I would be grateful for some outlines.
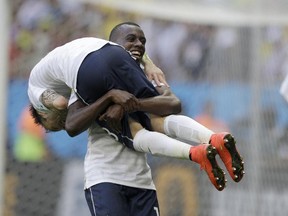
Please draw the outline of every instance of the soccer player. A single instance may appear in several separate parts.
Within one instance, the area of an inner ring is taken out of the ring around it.
[[[179,138],[190,142],[203,143],[210,143],[216,148],[230,175],[234,181],[238,182],[243,178],[244,170],[243,161],[236,148],[235,141],[231,135],[227,133],[221,133],[217,134],[206,128],[187,116],[179,115],[170,115],[164,118],[150,114],[150,118],[152,122],[153,128],[155,130],[175,138]],[[125,49],[130,51],[132,55],[138,62],[143,64],[146,74],[149,67],[156,67],[151,61],[147,55],[144,55],[145,51],[146,38],[140,26],[135,23],[125,22],[126,23],[121,23],[113,28],[110,35],[109,40],[117,43],[123,46]],[[167,96],[165,99],[169,98],[169,100],[176,101],[178,100],[174,94],[164,85],[159,86],[159,81],[158,83],[157,90],[163,95]],[[137,142],[133,147],[138,146],[138,150],[146,152],[153,149],[154,146],[150,146],[145,144],[139,147]],[[175,149],[171,150],[176,154],[173,156],[179,157],[175,145]],[[104,113],[100,118],[104,120],[107,116]],[[162,152],[162,155],[170,155],[173,153]],[[163,142],[163,146],[161,149],[166,149]],[[164,142],[169,142],[162,138]],[[133,137],[135,136],[136,132],[134,132]],[[158,107],[166,107],[161,105]],[[140,127],[138,127],[137,132],[138,132]],[[159,155],[159,152],[154,153]],[[158,146],[161,145],[159,141]],[[172,141],[174,144],[175,140]],[[144,140],[148,138],[143,138]]]
[[[205,169],[212,184],[219,190],[223,190],[225,184],[224,172],[219,167],[215,159],[216,151],[214,146],[208,144],[192,147],[185,143],[178,141],[159,133],[145,130],[142,125],[151,130],[152,128],[149,118],[142,112],[136,110],[157,114],[164,113],[156,106],[152,108],[147,106],[150,97],[160,96],[159,95],[152,84],[148,82],[140,67],[136,63],[125,50],[118,46],[96,38],[83,38],[71,42],[61,47],[56,48],[51,52],[36,65],[31,74],[29,81],[29,87],[28,91],[30,99],[36,109],[44,111],[45,115],[41,114],[44,120],[51,111],[45,100],[39,101],[39,98],[46,98],[41,94],[48,89],[62,89],[65,84],[76,92],[79,98],[91,105],[88,108],[93,109],[94,101],[101,98],[109,106],[112,102],[117,104],[109,107],[118,110],[123,107],[124,111],[132,113],[124,113],[122,124],[122,134],[110,127],[104,122],[99,121],[97,122],[110,131],[108,132],[131,148],[140,151],[169,156],[190,159],[198,163]],[[134,100],[132,96],[132,99],[128,106],[110,97],[103,99],[103,95],[113,88],[124,89],[143,99]],[[222,143],[228,159],[233,159],[232,155],[228,148],[224,148],[224,140],[228,140],[227,144],[233,151],[238,153],[235,147],[235,143],[233,137],[225,134],[218,143]],[[94,119],[101,115],[105,108],[99,109],[96,104],[97,109],[94,108]],[[240,169],[242,175],[243,167],[239,163],[240,168],[233,166],[230,160],[230,169]],[[34,97],[32,88],[38,89],[38,97]],[[243,176],[237,176],[233,174],[233,179],[239,179]],[[131,132],[128,122],[132,122],[133,126]],[[69,128],[66,123],[65,129],[69,132]],[[45,127],[46,121],[41,122]],[[242,160],[238,154],[240,163]],[[133,130],[136,125],[137,131]],[[37,82],[33,82],[36,78]],[[51,83],[48,79],[52,79]],[[141,121],[140,125],[137,121]],[[67,118],[69,119],[69,112]],[[234,173],[235,170],[230,171]],[[50,94],[47,95],[51,98]],[[117,105],[118,102],[121,106]]]

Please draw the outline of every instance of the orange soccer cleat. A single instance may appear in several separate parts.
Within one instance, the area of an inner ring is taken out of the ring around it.
[[[235,182],[239,182],[243,177],[245,173],[244,170],[244,163],[243,159],[238,152],[236,146],[236,142],[234,138],[231,134],[225,132],[223,133],[217,133],[212,135],[210,140],[210,144],[215,147],[218,153],[231,177]]]
[[[199,164],[200,164],[200,168],[205,170],[211,182],[215,187],[217,190],[222,191],[225,187],[227,181],[225,178],[225,174],[223,170],[219,167],[217,162],[215,158],[217,154],[216,148],[209,144],[203,144],[196,146],[192,146],[190,150],[190,159],[195,162]]]

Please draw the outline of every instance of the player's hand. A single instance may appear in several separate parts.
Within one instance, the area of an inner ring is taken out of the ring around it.
[[[145,53],[142,58],[141,61],[144,67],[144,71],[149,81],[150,79],[151,83],[153,81],[155,82],[157,86],[160,86],[164,84],[165,86],[169,87],[168,83],[166,81],[165,75],[161,69],[155,65],[151,59],[149,57],[147,53]]]
[[[68,105],[68,99],[63,96],[59,94],[55,91],[50,89],[46,89],[42,94],[41,93],[40,100],[43,104],[45,106],[49,109],[60,110],[66,110]]]
[[[165,86],[169,87],[168,83],[166,81],[165,75],[162,70],[155,65],[153,64],[149,64],[149,66],[147,65],[144,70],[145,73],[149,81],[150,79],[150,81],[154,80],[157,86],[160,86],[164,84]]]
[[[123,117],[125,111],[124,110],[122,106],[117,104],[114,104],[107,108],[107,109],[104,114],[102,114],[99,118],[100,121],[105,121],[108,125],[109,127],[113,128],[117,131],[120,132],[121,130],[121,120]]]
[[[125,112],[133,112],[138,110],[139,108],[139,104],[138,100],[134,95],[129,93],[125,91],[114,89],[113,89],[109,91],[110,96],[111,94],[112,100],[115,104],[117,104],[121,105],[124,109]]]

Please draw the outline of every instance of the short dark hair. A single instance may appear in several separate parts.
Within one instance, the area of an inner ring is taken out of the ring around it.
[[[109,41],[115,41],[116,38],[114,37],[116,36],[118,31],[120,28],[121,27],[124,25],[129,25],[136,26],[140,28],[141,28],[138,24],[133,22],[127,21],[128,22],[123,22],[116,25],[111,31],[109,37]]]
[[[36,109],[34,108],[32,104],[31,105],[30,103],[29,108],[30,113],[34,120],[34,122],[36,125],[40,125],[43,126],[42,124],[41,117],[38,113]]]

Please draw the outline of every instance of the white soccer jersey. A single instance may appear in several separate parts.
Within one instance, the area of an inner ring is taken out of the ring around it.
[[[155,186],[152,179],[151,169],[147,163],[146,154],[144,153],[134,151],[126,147],[111,137],[101,128],[98,125],[94,124],[89,129],[89,138],[87,150],[84,163],[85,179],[85,189],[97,184],[107,182],[128,186],[155,190]]]
[[[34,107],[34,108],[39,110],[46,109],[40,101],[40,97],[43,92],[48,89],[52,89],[58,93],[68,98],[69,98],[72,88],[75,92],[76,90],[77,74],[81,64],[84,59],[88,54],[101,48],[107,43],[114,44],[114,43],[101,39],[97,38],[88,37],[86,38],[80,38],[65,44],[53,50],[49,53],[35,66],[31,72],[29,80],[28,89],[28,94],[30,101]]]

